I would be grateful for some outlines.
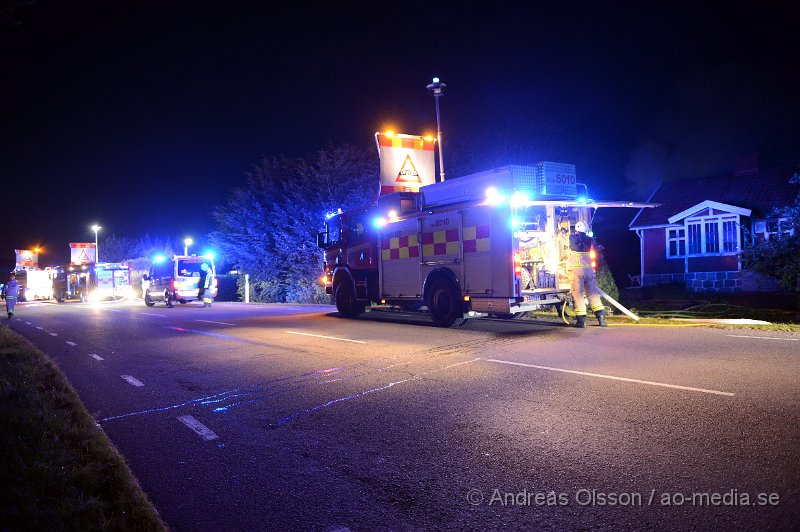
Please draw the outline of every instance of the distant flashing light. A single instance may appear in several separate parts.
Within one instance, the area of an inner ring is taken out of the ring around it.
[[[153,261],[155,263],[161,263],[165,261],[166,261],[166,256],[161,254],[154,256]]]
[[[381,228],[385,226],[388,222],[385,218],[377,218],[373,220],[372,225],[376,228]]]
[[[594,236],[594,235],[593,231],[588,231],[587,234],[588,236],[593,238]]]
[[[588,200],[586,197],[582,196],[581,196],[576,200],[581,204],[586,204]]]
[[[486,203],[490,205],[499,205],[505,201],[505,196],[500,194],[495,187],[488,187],[485,192],[486,196]]]
[[[210,251],[209,251],[205,253],[204,254],[203,256],[208,259],[213,261],[215,257],[215,253]]]
[[[397,219],[398,215],[397,211],[393,210],[392,210],[388,212],[388,218],[391,220]]]
[[[432,80],[433,83],[440,83],[440,78],[436,77],[435,76]]]

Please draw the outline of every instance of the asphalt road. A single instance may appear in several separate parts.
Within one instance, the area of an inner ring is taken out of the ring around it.
[[[355,320],[341,319],[330,306],[216,304],[209,310],[195,304],[147,308],[141,301],[97,304],[22,304],[9,324],[56,360],[104,431],[119,448],[167,523],[175,530],[586,529],[798,529],[800,521],[800,334],[690,327],[619,326],[578,330],[547,323],[471,322],[461,328],[439,329],[425,320],[373,312]]]

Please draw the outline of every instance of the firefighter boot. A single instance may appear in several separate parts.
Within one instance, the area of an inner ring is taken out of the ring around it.
[[[600,327],[608,327],[608,325],[606,317],[606,311],[603,309],[595,312]]]
[[[585,328],[586,326],[586,321],[587,317],[584,315],[579,315],[578,317],[577,315],[577,320],[575,326],[577,328]]]

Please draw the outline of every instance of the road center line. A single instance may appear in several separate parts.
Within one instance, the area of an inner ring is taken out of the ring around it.
[[[219,324],[226,325],[235,326],[236,324],[207,320],[206,320],[199,319],[194,321],[201,322],[202,322],[214,324]]]
[[[634,379],[622,377],[600,374],[543,366],[501,360],[493,359],[485,359],[489,362],[527,367],[532,368],[565,373],[602,378],[627,382],[678,389],[733,397],[734,393],[677,385]]]
[[[132,376],[128,375],[120,375],[121,379],[122,378],[130,384],[134,386],[139,387],[144,386],[144,383],[143,383],[137,379]]]
[[[738,338],[753,338],[762,339],[779,340],[792,341],[796,341],[800,340],[800,339],[796,338],[788,338],[772,337],[758,336],[736,335],[726,335],[726,336]]]
[[[308,333],[297,332],[291,331],[284,331],[285,333],[290,334],[307,336],[328,339],[349,342],[356,343],[365,344],[368,342],[363,341],[347,339],[343,338],[319,335]]]
[[[36,326],[36,329],[41,330],[43,330],[43,327],[39,326]]]
[[[219,437],[210,429],[198,421],[193,416],[187,415],[179,416],[176,418],[182,423],[201,437],[206,440],[211,440],[216,439]]]
[[[101,361],[105,360],[103,358],[96,354],[90,354],[89,356],[95,359],[96,360]]]
[[[32,325],[32,323],[27,321],[25,323],[29,325]]]
[[[75,346],[78,345],[74,342],[70,341],[66,341],[66,345],[67,344],[71,346]]]
[[[57,336],[58,336],[58,334],[53,332],[48,333],[49,335],[54,337]]]
[[[169,316],[157,314],[144,312],[139,312],[139,314],[144,315],[160,317],[164,317],[165,318]]]

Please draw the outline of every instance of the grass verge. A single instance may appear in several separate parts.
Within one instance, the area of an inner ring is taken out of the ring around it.
[[[1,530],[152,530],[163,531],[167,528],[112,443],[96,424],[65,377],[47,357],[24,338],[5,327],[0,327],[0,465],[0,526]]]

